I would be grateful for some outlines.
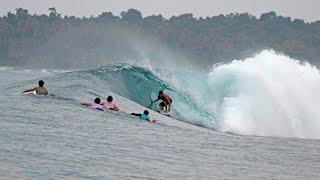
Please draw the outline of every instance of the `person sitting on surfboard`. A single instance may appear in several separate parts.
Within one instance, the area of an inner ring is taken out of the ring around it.
[[[170,112],[170,108],[172,103],[172,101],[171,97],[163,93],[163,91],[159,91],[159,93],[158,98],[153,102],[157,102],[158,100],[162,100],[165,106],[164,107],[166,112]]]
[[[87,106],[92,109],[103,110],[103,106],[101,105],[100,104],[101,101],[100,98],[95,98],[94,103],[81,103],[81,105]]]
[[[108,96],[107,98],[107,102],[104,102],[100,104],[102,105],[104,109],[107,109],[116,111],[120,111],[120,109],[117,105],[112,102],[113,101],[113,97],[112,96]]]
[[[48,90],[44,87],[42,86],[44,86],[44,82],[43,80],[39,80],[38,83],[39,86],[37,87],[31,88],[23,91],[23,93],[28,92],[30,92],[35,91],[37,95],[48,95]]]
[[[155,121],[150,119],[149,115],[149,111],[147,110],[146,110],[141,114],[135,113],[131,113],[131,115],[138,116],[139,116],[141,120],[153,122],[155,122]]]

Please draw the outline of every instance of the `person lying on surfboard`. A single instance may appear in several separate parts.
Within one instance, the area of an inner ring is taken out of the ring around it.
[[[149,116],[149,112],[150,111],[146,110],[141,114],[135,113],[131,113],[131,115],[138,116],[139,116],[141,120],[153,122],[155,122],[155,120],[151,120]]]
[[[37,87],[32,88],[24,90],[23,93],[28,92],[30,92],[35,91],[37,95],[48,95],[48,90],[44,87],[42,86],[44,86],[44,82],[43,80],[39,80],[38,83],[39,86]]]
[[[100,98],[95,98],[94,103],[81,103],[81,105],[86,106],[90,107],[89,108],[103,111],[103,107],[104,106],[100,105],[101,101]]]
[[[106,109],[117,111],[120,111],[120,109],[117,105],[112,102],[113,101],[113,97],[112,96],[108,96],[107,99],[107,101],[106,102],[102,102],[101,104],[105,110]]]
[[[159,91],[159,93],[158,98],[153,102],[156,102],[160,100],[162,100],[165,106],[164,107],[166,112],[170,112],[170,110],[172,102],[172,98],[169,96],[163,93],[163,91]]]

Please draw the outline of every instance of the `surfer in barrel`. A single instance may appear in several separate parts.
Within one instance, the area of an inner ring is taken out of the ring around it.
[[[28,92],[34,92],[32,91],[36,92],[37,95],[48,95],[48,91],[44,86],[44,82],[43,80],[39,80],[38,83],[39,86],[37,87],[32,88],[24,90],[23,93]]]
[[[163,93],[163,91],[159,91],[159,94],[157,99],[153,101],[156,102],[160,100],[164,101],[162,102],[164,105],[165,112],[168,112],[166,113],[170,112],[170,110],[172,102],[172,98],[166,94]]]

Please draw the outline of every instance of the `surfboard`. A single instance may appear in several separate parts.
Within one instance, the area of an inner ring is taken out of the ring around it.
[[[93,110],[105,111],[102,109],[97,108],[95,109],[96,108],[91,108],[90,105],[80,104],[80,106]]]
[[[159,109],[158,111],[159,113],[170,117],[170,113],[165,111],[163,111]]]
[[[24,93],[27,94],[39,96],[45,96],[48,97],[46,96],[54,97],[57,95],[53,94],[37,94],[36,90],[28,92]]]

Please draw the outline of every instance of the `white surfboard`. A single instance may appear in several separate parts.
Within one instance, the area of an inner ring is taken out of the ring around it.
[[[170,116],[170,112],[164,111],[163,111],[159,109],[159,113],[164,114],[162,115]]]

